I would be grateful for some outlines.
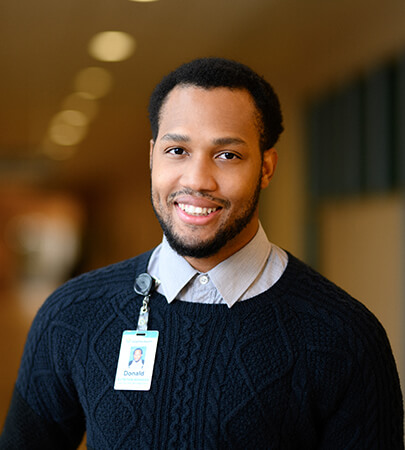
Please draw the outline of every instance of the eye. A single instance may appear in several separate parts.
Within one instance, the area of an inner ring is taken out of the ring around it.
[[[237,154],[230,152],[224,152],[218,155],[218,159],[227,160],[229,160],[240,159],[240,158]]]
[[[187,153],[183,148],[179,147],[175,147],[167,150],[166,153],[177,156],[182,156],[186,154]]]

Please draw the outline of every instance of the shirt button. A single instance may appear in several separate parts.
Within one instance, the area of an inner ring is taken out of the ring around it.
[[[209,279],[208,275],[204,275],[200,276],[199,280],[202,285],[204,285],[208,283]]]

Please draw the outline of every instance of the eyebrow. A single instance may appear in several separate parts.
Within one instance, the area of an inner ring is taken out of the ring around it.
[[[234,137],[225,137],[221,138],[217,138],[213,140],[214,145],[223,146],[234,144],[246,144],[246,143],[243,139]]]
[[[161,140],[168,141],[184,142],[188,142],[190,141],[190,137],[186,135],[183,135],[175,133],[168,133],[164,135],[163,135],[161,139]]]
[[[222,137],[213,139],[213,144],[219,146],[224,146],[233,144],[240,145],[247,144],[243,139],[235,137]],[[175,133],[168,133],[162,136],[161,140],[167,141],[184,142],[188,142],[191,140],[189,136]]]

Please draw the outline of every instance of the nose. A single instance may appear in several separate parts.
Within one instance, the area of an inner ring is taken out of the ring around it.
[[[202,192],[204,191],[211,192],[216,190],[218,186],[216,179],[216,166],[209,156],[193,154],[189,159],[187,163],[184,171],[181,177],[181,184],[185,187],[193,190]]]

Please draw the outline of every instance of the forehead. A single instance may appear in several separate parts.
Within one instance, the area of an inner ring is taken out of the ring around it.
[[[175,87],[168,95],[161,109],[159,128],[159,134],[164,134],[164,130],[170,129],[179,125],[189,125],[197,121],[200,128],[216,126],[231,130],[235,128],[242,130],[249,128],[254,129],[257,135],[259,121],[260,123],[259,114],[252,98],[248,91],[241,89],[233,89],[222,87],[206,89],[199,87],[187,85],[181,85]]]

